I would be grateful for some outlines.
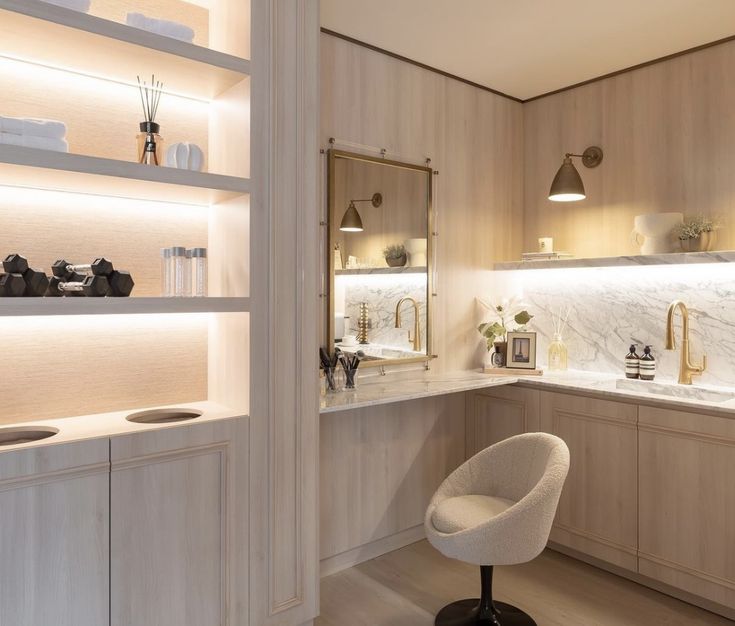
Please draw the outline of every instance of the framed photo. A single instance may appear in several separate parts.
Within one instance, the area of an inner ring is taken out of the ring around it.
[[[509,368],[532,369],[536,369],[536,357],[537,335],[535,332],[509,332],[507,335],[507,359],[506,366]]]

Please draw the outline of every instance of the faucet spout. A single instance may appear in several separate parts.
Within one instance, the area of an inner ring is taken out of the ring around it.
[[[417,352],[421,352],[420,321],[420,315],[419,306],[415,299],[411,297],[403,297],[398,302],[396,306],[395,319],[395,328],[401,328],[401,308],[405,301],[409,301],[413,304],[414,312],[414,323],[413,346],[413,350]],[[409,341],[411,341],[411,334],[409,330]]]
[[[686,305],[680,300],[675,300],[670,304],[667,314],[666,341],[666,350],[672,350],[676,349],[676,341],[674,329],[674,318],[676,310],[680,309],[682,320],[682,335],[680,355],[679,384],[691,385],[693,376],[702,374],[706,368],[706,355],[703,356],[701,365],[695,365],[691,362],[689,342],[689,314]]]

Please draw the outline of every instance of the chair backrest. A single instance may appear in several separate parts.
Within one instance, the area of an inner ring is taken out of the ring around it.
[[[536,487],[539,482],[543,481],[547,483],[550,490],[560,492],[567,474],[569,463],[569,451],[563,440],[549,433],[535,432],[514,436],[493,445],[480,452],[467,461],[471,483],[469,487],[471,493],[475,493],[498,496],[515,501],[519,501]]]

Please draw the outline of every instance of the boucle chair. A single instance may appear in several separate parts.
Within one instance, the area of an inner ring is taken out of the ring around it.
[[[478,453],[453,472],[442,484],[432,499],[425,516],[425,529],[429,542],[445,556],[481,566],[482,598],[453,602],[441,610],[434,621],[436,626],[458,626],[476,624],[505,626],[509,624],[535,625],[534,620],[520,609],[503,603],[493,602],[492,593],[493,566],[517,564],[532,560],[542,552],[547,542],[561,492],[569,467],[569,451],[563,440],[547,433],[527,433],[501,441]]]

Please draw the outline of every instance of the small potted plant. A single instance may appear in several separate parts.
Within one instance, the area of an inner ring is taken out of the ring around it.
[[[389,267],[402,267],[406,265],[407,257],[405,248],[403,244],[397,244],[395,245],[390,245],[385,248],[383,252],[386,262]]]
[[[717,231],[719,224],[714,220],[703,215],[688,219],[676,227],[674,231],[683,252],[698,252],[709,251],[714,248],[716,241]]]
[[[525,332],[526,326],[533,317],[516,299],[504,300],[496,305],[490,305],[478,298],[479,302],[497,318],[492,321],[484,322],[478,326],[477,331],[485,338],[488,354],[494,350],[495,354],[491,355],[491,362],[494,367],[501,367],[505,365],[507,350],[507,333],[512,331]]]

